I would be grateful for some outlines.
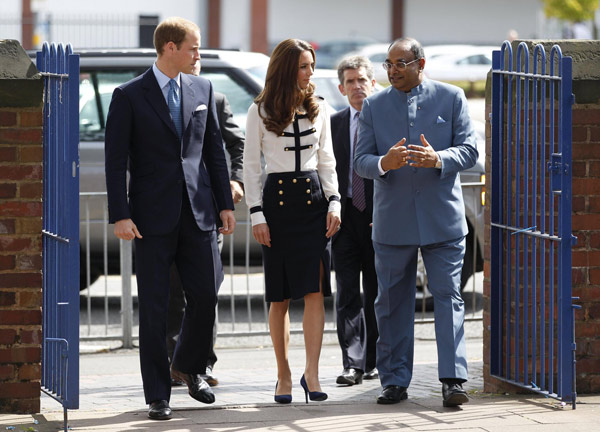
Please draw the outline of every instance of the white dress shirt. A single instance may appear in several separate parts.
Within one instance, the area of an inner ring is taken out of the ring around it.
[[[244,148],[244,184],[246,195],[247,208],[262,207],[262,174],[261,153],[264,157],[266,174],[281,172],[293,172],[295,169],[296,151],[284,151],[285,147],[294,146],[295,142],[293,137],[279,136],[272,132],[267,130],[258,112],[257,104],[252,104],[248,111],[246,127],[246,140]],[[333,148],[331,138],[330,121],[326,102],[319,100],[319,113],[312,124],[308,118],[302,118],[298,120],[300,132],[310,129],[314,127],[315,133],[300,137],[301,145],[312,145],[312,147],[305,149],[300,152],[301,157],[300,170],[305,171],[317,170],[323,189],[325,197],[328,201],[331,196],[339,196]],[[267,223],[262,210],[251,214],[252,225]],[[339,200],[329,202],[328,211],[340,211],[341,207]],[[293,124],[289,124],[283,131],[293,133]]]

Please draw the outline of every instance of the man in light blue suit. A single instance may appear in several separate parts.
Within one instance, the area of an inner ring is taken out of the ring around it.
[[[465,250],[465,236],[468,231],[464,211],[459,172],[474,166],[478,157],[474,133],[470,120],[464,92],[457,87],[426,79],[423,74],[425,59],[421,44],[414,39],[402,38],[391,43],[385,64],[391,86],[365,100],[360,117],[359,136],[354,162],[355,171],[362,177],[374,180],[373,240],[379,289],[375,310],[380,335],[377,345],[377,364],[383,389],[376,402],[384,404],[397,403],[406,398],[412,375],[414,346],[414,322],[417,252],[421,250],[429,281],[429,289],[434,297],[435,325],[438,355],[438,378],[442,381],[443,406],[457,406],[469,401],[462,385],[467,379],[467,366],[464,333],[464,303],[460,294],[461,269]]]

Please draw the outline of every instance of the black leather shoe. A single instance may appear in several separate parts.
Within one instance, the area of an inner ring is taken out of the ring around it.
[[[219,382],[215,375],[213,375],[212,367],[207,365],[206,369],[205,374],[201,374],[202,379],[203,379],[212,387],[217,386]]]
[[[462,384],[453,380],[443,381],[442,391],[443,399],[443,407],[455,407],[463,404],[468,403],[469,399],[466,391],[462,388]]]
[[[148,418],[155,420],[168,420],[172,418],[172,411],[169,404],[166,400],[158,400],[150,403],[148,414]]]
[[[361,384],[363,379],[363,373],[361,370],[353,368],[347,368],[349,369],[344,369],[341,375],[337,377],[336,383],[338,384],[351,386],[354,385]]]
[[[203,403],[210,404],[214,403],[215,397],[207,382],[203,380],[199,374],[186,374],[171,368],[171,377],[174,379],[183,381],[187,386],[191,397]]]
[[[377,368],[374,368],[364,373],[363,378],[363,379],[367,380],[378,379],[379,377],[378,371]]]
[[[407,388],[402,386],[391,385],[384,387],[382,392],[377,398],[377,404],[395,404],[407,399]]]

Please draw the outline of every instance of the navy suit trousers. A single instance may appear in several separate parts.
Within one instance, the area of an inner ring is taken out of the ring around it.
[[[169,298],[169,278],[171,264],[176,263],[187,302],[180,332],[174,354],[172,364],[175,369],[184,373],[204,373],[211,345],[218,289],[223,279],[223,271],[216,238],[216,231],[201,231],[194,218],[187,194],[185,194],[178,224],[173,232],[165,235],[147,236],[135,240],[136,252],[136,272],[138,285],[139,317],[140,326],[139,336],[141,368],[146,404],[158,400],[170,400],[171,387],[166,339]]]

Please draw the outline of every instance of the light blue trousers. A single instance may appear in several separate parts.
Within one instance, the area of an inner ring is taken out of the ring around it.
[[[382,386],[395,385],[408,387],[412,379],[414,348],[414,325],[417,259],[419,246],[389,245],[374,242],[375,258],[379,292],[375,302],[375,311],[379,332],[379,338],[377,344],[377,365]],[[454,240],[420,247],[428,278],[428,288],[434,299],[435,328],[438,358],[438,379],[455,378],[467,380],[467,364],[464,331],[464,303],[460,294],[461,271],[465,250],[465,237]]]

